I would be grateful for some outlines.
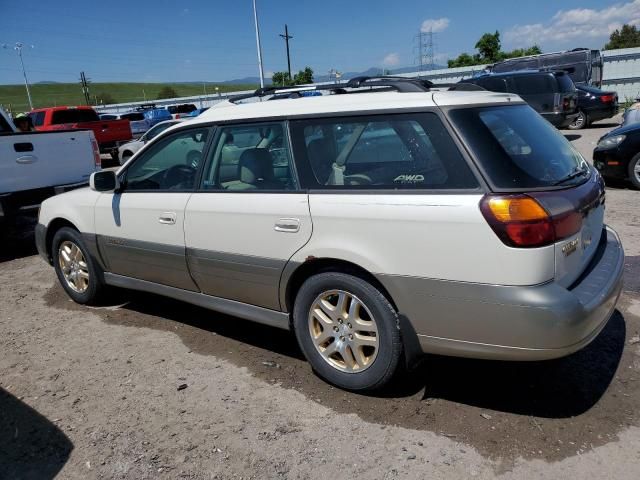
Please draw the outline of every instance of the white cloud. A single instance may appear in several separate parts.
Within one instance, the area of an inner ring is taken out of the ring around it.
[[[422,32],[430,32],[430,31],[434,33],[441,32],[447,29],[451,21],[445,17],[444,18],[434,19],[427,19],[422,22],[421,29]]]
[[[384,66],[397,66],[400,62],[399,54],[397,53],[389,53],[384,57],[383,62],[382,62]]]
[[[567,48],[575,47],[590,46],[599,41],[604,42],[613,31],[620,28],[624,23],[636,25],[640,25],[640,0],[634,0],[629,2],[617,4],[600,10],[579,8],[570,10],[559,10],[548,22],[520,25],[516,25],[505,32],[504,37],[505,43],[513,47],[521,47],[544,43],[560,45]]]

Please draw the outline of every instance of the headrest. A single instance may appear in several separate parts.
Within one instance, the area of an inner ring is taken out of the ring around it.
[[[239,161],[239,176],[242,183],[255,184],[261,181],[270,181],[273,177],[273,167],[271,155],[266,149],[257,148],[253,148],[244,151],[241,155]]]

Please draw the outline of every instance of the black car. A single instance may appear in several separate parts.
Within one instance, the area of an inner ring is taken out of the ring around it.
[[[603,177],[608,178],[629,179],[636,188],[640,189],[640,123],[636,123],[617,128],[600,138],[593,154],[594,165],[599,170]]]
[[[591,86],[583,85],[575,85],[578,96],[577,107],[578,105],[578,116],[575,120],[569,127],[571,129],[581,129],[587,127],[591,122],[613,117],[618,111],[618,97],[617,92],[611,91],[605,91]]]
[[[553,125],[559,128],[567,127],[574,122],[577,116],[577,95],[575,85],[567,73],[563,71],[516,71],[505,73],[492,73],[462,80],[461,83],[472,83],[491,91],[513,93],[518,95]]]

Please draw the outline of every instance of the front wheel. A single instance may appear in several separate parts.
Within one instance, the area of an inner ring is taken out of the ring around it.
[[[79,232],[69,227],[63,227],[55,233],[52,244],[52,254],[55,271],[61,284],[67,293],[75,302],[83,304],[92,304],[97,302],[106,288],[102,279],[102,273],[91,257]]]
[[[568,128],[572,130],[577,130],[585,128],[588,124],[588,118],[585,112],[581,110],[579,110],[578,115],[574,121],[570,124]]]
[[[640,154],[636,154],[630,161],[628,166],[628,170],[629,178],[631,182],[636,189],[640,189]]]
[[[295,300],[293,320],[296,337],[305,356],[317,374],[329,382],[344,389],[356,391],[373,390],[381,388],[389,382],[398,368],[402,352],[398,315],[386,297],[376,288],[361,278],[343,273],[329,272],[315,275],[304,282]]]

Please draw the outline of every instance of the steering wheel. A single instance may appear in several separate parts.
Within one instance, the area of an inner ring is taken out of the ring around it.
[[[192,182],[195,177],[197,169],[189,165],[174,165],[163,172],[162,181],[164,188],[171,188],[186,182]]]

